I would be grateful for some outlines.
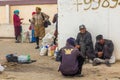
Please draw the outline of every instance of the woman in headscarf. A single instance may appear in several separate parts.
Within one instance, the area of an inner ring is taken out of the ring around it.
[[[19,15],[19,10],[15,10],[14,12],[13,19],[14,27],[15,35],[16,43],[19,43],[20,42],[21,32],[22,28],[21,30],[21,27],[22,22],[20,21],[24,19],[22,17],[20,20]]]
[[[42,12],[41,13],[41,8],[40,7],[36,7],[36,13],[33,17],[33,19],[35,27],[34,26],[36,40],[36,45],[37,43],[36,49],[39,49],[39,36],[41,40],[45,35],[45,32],[44,21],[49,19],[49,16]]]

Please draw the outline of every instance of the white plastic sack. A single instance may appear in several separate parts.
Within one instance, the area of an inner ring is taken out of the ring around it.
[[[24,42],[30,41],[30,32],[29,31],[23,32],[25,31],[22,31],[21,36],[21,40],[22,44]]]
[[[44,46],[40,48],[40,55],[43,56],[47,55],[48,48],[47,48]]]
[[[116,59],[114,53],[113,52],[113,56],[112,54],[110,61],[109,59],[109,63],[115,63]]]
[[[42,45],[51,45],[53,43],[54,39],[54,35],[53,35],[49,33],[48,32],[42,40]]]
[[[0,72],[3,72],[5,68],[3,66],[2,67],[0,63]]]

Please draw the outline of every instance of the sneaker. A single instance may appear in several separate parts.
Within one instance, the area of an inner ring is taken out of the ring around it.
[[[39,46],[38,46],[36,47],[35,48],[35,49],[39,49]]]
[[[84,75],[82,74],[79,74],[75,75],[75,77],[84,77]]]
[[[95,66],[97,66],[97,64],[95,60],[94,59],[92,65]]]

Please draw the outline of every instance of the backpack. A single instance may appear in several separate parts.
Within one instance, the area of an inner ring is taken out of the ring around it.
[[[18,62],[18,57],[13,54],[9,54],[7,55],[6,56],[6,60],[9,62]]]

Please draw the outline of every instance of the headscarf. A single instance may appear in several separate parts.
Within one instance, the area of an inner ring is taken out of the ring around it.
[[[41,10],[41,8],[40,7],[36,7],[36,9]]]
[[[32,15],[36,14],[36,12],[32,12]]]
[[[19,11],[20,10],[14,10],[14,14],[18,15]]]

